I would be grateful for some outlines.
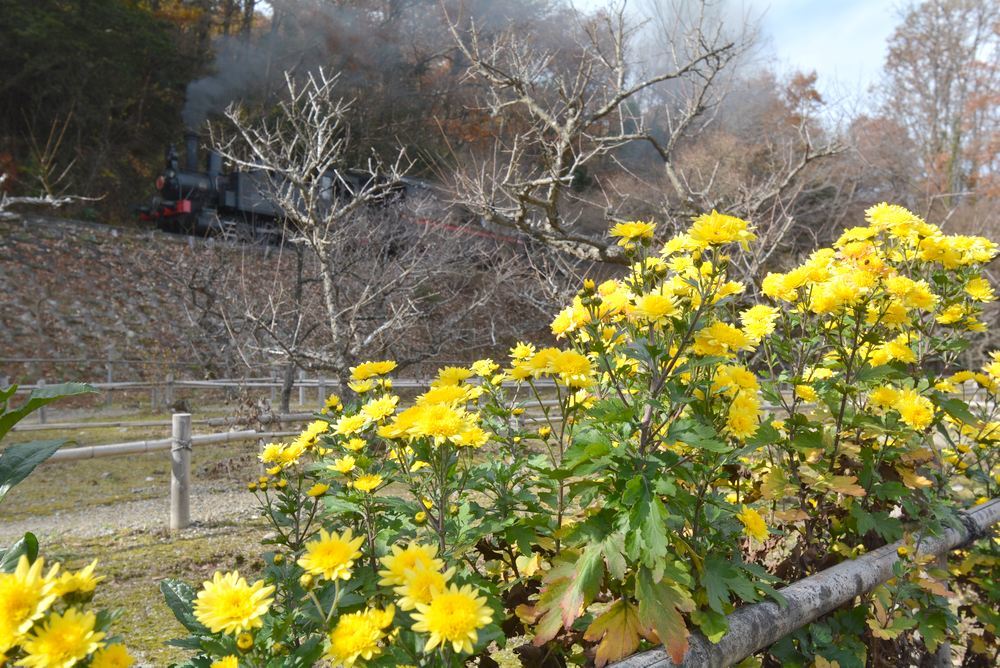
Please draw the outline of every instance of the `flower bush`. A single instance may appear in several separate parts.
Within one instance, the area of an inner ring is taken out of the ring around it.
[[[715,212],[697,217],[688,231],[658,245],[652,222],[619,223],[610,230],[633,262],[622,277],[597,284],[590,280],[551,324],[561,348],[517,344],[504,366],[491,360],[441,369],[428,390],[407,400],[392,391],[392,361],[367,362],[352,369],[351,389],[359,399],[346,408],[335,396],[294,441],[267,445],[259,456],[267,473],[249,485],[274,529],[264,571],[253,585],[235,573],[218,574],[198,591],[181,582],[165,582],[166,598],[192,635],[176,642],[195,651],[191,666],[290,666],[326,661],[335,666],[602,665],[659,643],[679,662],[694,630],[715,642],[727,632],[727,614],[740,604],[782,597],[774,588],[896,540],[904,540],[894,579],[834,614],[790,635],[767,651],[790,665],[898,665],[907,652],[934,651],[947,639],[961,643],[968,656],[996,657],[998,591],[990,576],[998,557],[995,539],[970,547],[946,568],[919,555],[918,536],[958,523],[956,508],[992,498],[1000,481],[997,410],[1000,352],[979,372],[956,369],[971,334],[983,331],[982,305],[995,297],[981,270],[998,252],[987,239],[948,235],[901,207],[881,203],[867,211],[867,221],[786,273],[766,275],[759,304],[728,273],[732,255],[755,241],[749,222]]]
[[[135,661],[120,640],[109,629],[119,613],[105,610],[89,610],[97,585],[104,577],[95,575],[96,561],[75,572],[54,564],[46,570],[44,557],[40,556],[37,538],[30,532],[12,546],[0,551],[0,666],[25,666],[35,668],[67,668],[74,666],[97,668],[129,668]],[[8,446],[0,452],[0,502],[12,487],[23,481],[39,464],[50,457],[67,439],[27,442]],[[39,408],[60,398],[92,392],[92,387],[83,384],[69,383],[35,389],[26,401],[16,408],[9,406],[18,386],[0,387],[0,440],[21,420]]]

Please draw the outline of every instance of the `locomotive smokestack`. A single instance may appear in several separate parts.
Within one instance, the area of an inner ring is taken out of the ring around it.
[[[222,165],[222,156],[214,150],[210,149],[208,153],[207,170],[210,178],[215,179],[221,173]]]
[[[189,131],[185,133],[185,161],[187,171],[198,171],[198,142],[199,138],[197,133]]]

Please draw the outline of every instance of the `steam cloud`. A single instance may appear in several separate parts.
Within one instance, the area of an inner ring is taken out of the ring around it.
[[[214,41],[215,57],[211,74],[188,84],[182,118],[190,130],[199,130],[210,114],[222,113],[229,104],[239,101],[261,100],[282,90],[285,71],[301,75],[323,66],[329,71],[339,71],[344,84],[364,86],[365,68],[393,69],[402,57],[401,47],[416,35],[433,40],[435,44],[447,46],[451,42],[437,0],[424,0],[409,5],[404,20],[398,20],[390,27],[372,21],[365,2],[357,2],[358,7],[335,6],[324,0],[271,0],[272,24],[267,33],[248,39],[237,36],[220,37]],[[447,0],[452,16],[474,17],[478,26],[489,30],[512,26],[537,11],[538,0]]]
[[[331,66],[337,61],[330,47],[337,42],[336,36],[349,31],[354,22],[349,13],[314,0],[287,0],[283,2],[272,2],[274,27],[268,33],[248,39],[238,36],[222,36],[214,41],[215,58],[211,74],[187,84],[186,102],[182,112],[183,121],[189,129],[196,130],[204,124],[210,114],[223,112],[230,103],[265,97],[281,88],[285,71],[304,73],[321,66]]]

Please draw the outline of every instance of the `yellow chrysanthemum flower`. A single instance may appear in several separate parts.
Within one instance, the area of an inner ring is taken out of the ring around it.
[[[743,326],[744,333],[750,338],[756,341],[759,341],[774,332],[776,320],[779,316],[779,312],[777,308],[765,305],[758,305],[745,310],[740,315],[740,320]]]
[[[443,568],[444,562],[436,557],[437,545],[422,545],[412,542],[405,549],[397,545],[390,546],[391,553],[381,558],[380,562],[386,568],[377,572],[381,577],[379,584],[385,586],[396,586],[404,584],[406,577],[406,572],[418,568],[423,568],[437,571]]]
[[[387,374],[393,371],[397,365],[395,361],[368,361],[351,368],[351,379],[355,381],[363,381],[378,376]]]
[[[307,491],[307,495],[314,498],[321,496],[328,491],[330,486],[328,484],[320,483],[316,483]]]
[[[347,442],[342,444],[344,448],[350,451],[355,452],[362,450],[366,445],[366,441],[361,438],[350,438]]]
[[[431,389],[417,397],[415,401],[415,405],[443,404],[450,405],[456,405],[465,403],[471,399],[473,394],[473,390],[481,390],[481,388],[467,385],[444,385]]]
[[[884,386],[872,390],[869,396],[870,403],[878,409],[885,410],[892,407],[899,397],[899,391],[893,387]]]
[[[344,435],[351,435],[361,430],[368,424],[369,420],[367,416],[361,413],[353,415],[344,415],[334,424],[334,429],[337,434]]]
[[[741,392],[735,396],[729,408],[726,426],[726,431],[735,438],[742,441],[754,435],[757,431],[759,422],[758,417],[760,405],[756,395],[749,392]]]
[[[431,384],[432,388],[442,386],[457,385],[469,378],[474,374],[470,368],[450,366],[439,369],[437,377]]]
[[[63,596],[77,592],[85,594],[93,592],[95,590],[97,583],[105,578],[102,576],[95,576],[93,574],[97,564],[96,558],[86,567],[74,573],[69,571],[64,572],[55,583],[53,591],[59,596]]]
[[[400,597],[398,601],[400,608],[405,611],[414,610],[418,604],[429,604],[435,595],[445,590],[448,582],[456,572],[454,567],[442,572],[418,564],[414,569],[408,570],[404,573],[404,581],[401,585],[394,588],[394,592]]]
[[[536,350],[535,346],[533,344],[522,342],[518,342],[514,347],[510,349],[509,354],[513,362],[519,362],[524,361],[530,358],[535,354]]]
[[[626,307],[629,319],[642,323],[655,324],[666,324],[672,318],[678,315],[680,311],[679,307],[673,294],[668,293],[662,292],[642,294],[635,299],[634,303]]]
[[[559,312],[550,325],[551,330],[557,339],[575,331],[590,321],[590,315],[579,296],[573,298],[572,304]]]
[[[329,430],[330,424],[324,420],[316,420],[309,423],[305,429],[300,434],[297,438],[307,447],[311,447],[315,445],[319,436]]]
[[[750,507],[743,505],[740,512],[736,515],[744,526],[744,533],[748,536],[760,541],[764,540],[770,535],[763,519],[760,514]]]
[[[695,354],[703,356],[733,356],[735,352],[751,346],[751,341],[743,332],[731,325],[721,322],[715,322],[696,333],[692,349]]]
[[[618,238],[618,245],[625,247],[631,247],[636,241],[644,239],[651,240],[655,232],[656,224],[651,222],[635,221],[619,222],[611,227],[609,231],[610,236]]]
[[[135,659],[129,653],[123,644],[112,644],[96,651],[94,655],[90,668],[129,668],[135,663]]]
[[[356,459],[350,455],[345,455],[345,456],[335,460],[334,464],[327,466],[328,469],[345,475],[355,469],[356,463]],[[362,448],[364,442],[362,440]]]
[[[213,662],[210,666],[210,668],[239,668],[239,663],[238,658],[234,655],[228,655]]]
[[[552,359],[549,367],[552,373],[558,376],[560,381],[571,387],[581,388],[590,386],[593,382],[593,367],[589,359],[584,355],[573,350],[559,351]]]
[[[337,394],[332,394],[327,397],[324,403],[323,413],[338,412],[343,408],[342,400]]]
[[[756,376],[750,371],[744,367],[735,365],[724,365],[716,368],[711,388],[713,392],[721,391],[729,396],[733,396],[744,391],[756,392],[759,386]]]
[[[334,667],[352,668],[360,658],[367,661],[381,653],[380,643],[387,635],[385,629],[391,625],[395,614],[394,606],[390,605],[384,611],[372,608],[340,616],[336,625],[329,634],[329,647],[324,657],[332,662]]]
[[[243,631],[261,627],[263,623],[262,617],[269,609],[273,599],[274,586],[266,586],[262,580],[250,585],[237,571],[224,574],[216,571],[212,580],[204,582],[202,590],[198,593],[194,608],[195,618],[214,633],[225,633],[235,635]]]
[[[794,387],[795,395],[801,400],[807,402],[815,402],[817,398],[817,394],[815,390],[812,386],[804,384],[799,384]]]
[[[493,610],[487,606],[485,597],[477,596],[478,592],[470,585],[465,585],[460,588],[452,583],[447,590],[437,593],[428,604],[416,604],[417,613],[412,614],[415,622],[412,628],[414,632],[430,634],[423,651],[429,652],[440,645],[450,644],[455,652],[471,654],[478,639],[478,630],[486,626],[493,620]]]
[[[353,487],[363,492],[371,492],[379,486],[383,481],[383,476],[376,474],[366,474],[358,477],[352,484]]]
[[[500,367],[492,359],[487,358],[475,361],[470,367],[474,374],[483,378],[487,378],[493,375]]]
[[[995,300],[996,296],[992,287],[986,279],[981,277],[977,277],[968,281],[964,290],[972,299],[982,302],[991,302]]]
[[[907,389],[900,392],[892,407],[900,414],[901,420],[911,428],[920,431],[930,425],[934,416],[934,406],[930,400],[920,395],[915,390]]]
[[[0,654],[12,647],[22,635],[28,632],[36,620],[41,617],[57,597],[53,580],[59,567],[53,567],[45,578],[43,577],[44,559],[39,557],[33,564],[29,564],[27,556],[23,555],[19,558],[17,566],[13,573],[0,573]]]
[[[373,380],[369,379],[368,380],[356,381],[349,381],[348,384],[349,389],[360,395],[371,391],[377,387],[377,385]]]
[[[348,527],[342,534],[330,533],[321,528],[318,540],[308,541],[305,546],[305,553],[299,559],[297,563],[308,573],[317,576],[321,576],[330,581],[338,579],[349,580],[355,560],[361,556],[360,547],[364,541],[364,536],[353,537],[352,530]]]
[[[83,612],[71,607],[62,614],[52,613],[39,628],[35,629],[21,644],[26,656],[19,660],[17,665],[32,668],[68,668],[81,661],[88,655],[100,648],[105,634],[94,630],[97,616],[91,612]]]
[[[360,413],[373,422],[380,422],[392,414],[395,410],[399,400],[398,396],[387,395],[377,399],[372,400],[367,403],[360,409]]]
[[[265,464],[273,464],[281,462],[281,455],[285,447],[284,444],[278,443],[267,443],[264,447],[259,455],[259,460]]]
[[[696,216],[688,233],[695,243],[703,245],[718,245],[737,242],[746,247],[749,242],[757,238],[750,230],[750,224],[746,221],[733,216],[721,214],[714,210],[710,213]]]

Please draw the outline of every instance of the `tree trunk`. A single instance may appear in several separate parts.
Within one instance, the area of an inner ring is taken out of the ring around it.
[[[280,411],[283,413],[290,413],[290,401],[296,376],[296,365],[291,361],[286,365],[283,377],[280,400]]]

